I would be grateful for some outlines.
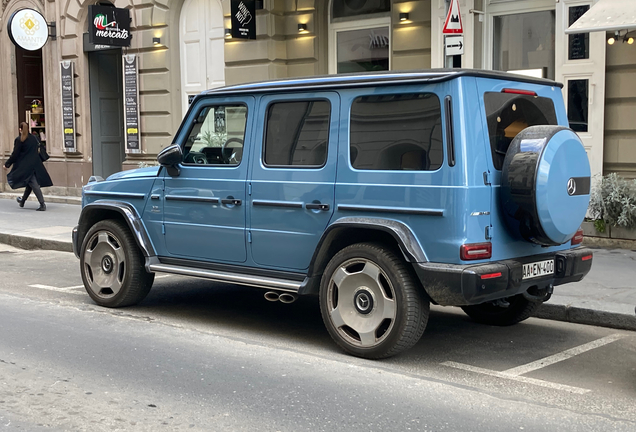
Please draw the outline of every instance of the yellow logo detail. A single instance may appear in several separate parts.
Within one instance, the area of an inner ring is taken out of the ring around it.
[[[65,128],[64,131],[65,134],[71,134],[73,133],[73,129],[71,128]]]
[[[40,29],[40,24],[35,18],[33,14],[27,11],[20,20],[20,27],[24,30],[25,34],[30,36],[34,35],[36,31]]]
[[[127,131],[128,134],[134,134],[138,133],[138,129],[136,128],[128,128]]]

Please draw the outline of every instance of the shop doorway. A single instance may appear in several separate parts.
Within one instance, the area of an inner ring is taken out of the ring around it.
[[[89,67],[92,142],[93,174],[104,178],[116,172],[121,171],[125,155],[123,113],[122,78],[122,56],[121,49],[95,52],[88,52]]]
[[[182,112],[184,116],[189,106],[189,98],[205,90],[225,85],[224,33],[223,9],[219,0],[186,0],[181,11],[180,24],[181,85],[182,91]]]
[[[42,118],[44,111],[44,91],[42,61],[42,50],[28,51],[16,46],[15,51],[16,65],[18,118],[19,122],[25,121],[31,128],[31,122],[27,111],[31,111],[31,105],[33,101],[39,101],[41,107],[37,110],[42,112],[38,114]],[[16,123],[15,130],[19,127]],[[37,123],[41,123],[40,118]]]
[[[390,12],[392,3],[388,0],[331,0],[329,11],[330,15],[329,36],[329,74],[373,71],[385,71],[391,68],[391,19]]]

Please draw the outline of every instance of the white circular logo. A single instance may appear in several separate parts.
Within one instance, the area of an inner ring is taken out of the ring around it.
[[[33,51],[40,49],[46,44],[48,37],[48,28],[46,20],[38,11],[31,9],[22,9],[15,12],[11,17],[9,23],[9,34],[10,38],[14,44],[26,50]]]

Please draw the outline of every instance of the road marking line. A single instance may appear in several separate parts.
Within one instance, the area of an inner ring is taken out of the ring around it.
[[[443,365],[467,371],[496,377],[533,385],[579,394],[585,394],[590,392],[591,390],[545,381],[527,377],[511,375],[505,373],[458,363],[449,361],[441,364]]]
[[[562,361],[566,360],[575,356],[591,350],[608,344],[618,340],[624,337],[624,335],[618,334],[613,334],[602,338],[579,346],[562,352],[533,362],[503,371],[503,373],[507,375],[516,376],[522,375],[532,371],[537,370]]]
[[[62,292],[80,295],[84,295],[84,293],[80,292],[73,291],[68,288],[60,288],[46,285],[38,284],[31,284],[33,285],[29,285],[29,287],[48,290],[58,292]]]
[[[613,334],[579,346],[536,361],[500,372],[454,362],[444,362],[442,365],[473,372],[540,386],[580,394],[584,394],[590,392],[590,390],[554,383],[532,378],[520,376],[522,375],[548,366],[568,359],[580,354],[613,342],[625,337],[625,335],[617,334]]]

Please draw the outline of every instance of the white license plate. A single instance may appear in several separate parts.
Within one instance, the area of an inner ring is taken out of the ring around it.
[[[522,279],[527,279],[549,275],[554,274],[554,258],[549,260],[541,261],[527,264],[523,264],[523,275]]]

